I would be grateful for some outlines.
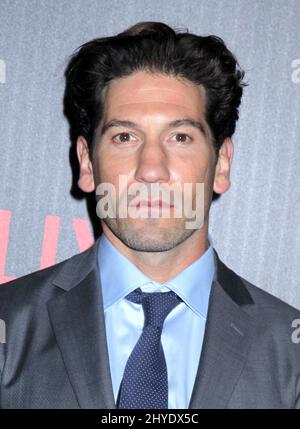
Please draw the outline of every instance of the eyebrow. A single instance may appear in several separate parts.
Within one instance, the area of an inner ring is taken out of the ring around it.
[[[180,119],[169,122],[167,125],[170,128],[175,128],[183,126],[191,126],[197,129],[198,130],[207,138],[209,137],[205,127],[203,123],[202,122],[186,118],[188,119]],[[140,130],[139,125],[131,121],[125,120],[123,120],[113,119],[102,126],[100,134],[100,136],[102,136],[106,133],[109,128],[122,126],[138,130]]]

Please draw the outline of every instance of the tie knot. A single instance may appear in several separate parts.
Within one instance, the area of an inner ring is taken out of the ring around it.
[[[182,301],[180,297],[173,291],[167,292],[160,292],[150,293],[142,292],[139,287],[125,297],[129,300],[136,303],[141,303],[143,307],[145,319],[144,328],[149,325],[158,327],[162,328],[164,322],[169,313]]]

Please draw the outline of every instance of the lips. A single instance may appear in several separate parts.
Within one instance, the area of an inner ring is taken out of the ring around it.
[[[143,200],[136,205],[137,208],[144,207],[152,208],[150,207],[163,208],[168,208],[173,207],[172,205],[161,200],[154,201],[148,200],[149,201]]]

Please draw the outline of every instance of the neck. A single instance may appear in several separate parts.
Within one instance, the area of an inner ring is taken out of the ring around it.
[[[143,252],[134,250],[125,245],[121,240],[120,241],[104,223],[103,228],[103,233],[110,242],[141,271],[147,276],[158,283],[164,283],[178,274],[190,265],[196,260],[204,254],[208,247],[208,221],[206,220],[201,229],[197,230],[187,239],[182,243],[170,250],[162,252]]]

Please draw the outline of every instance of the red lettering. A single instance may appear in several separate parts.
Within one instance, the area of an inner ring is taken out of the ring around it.
[[[40,269],[48,267],[55,264],[56,260],[57,249],[59,230],[60,221],[60,217],[56,216],[48,215],[45,220],[44,235],[42,246],[42,250],[40,262]]]
[[[6,260],[8,247],[8,243],[9,235],[10,225],[12,214],[12,212],[7,210],[0,210],[0,284],[15,279],[15,276],[9,276],[5,275]]]
[[[90,230],[88,221],[84,219],[74,218],[72,222],[73,223],[73,227],[75,231],[77,241],[80,253],[84,251],[93,245],[94,242],[93,237]]]

